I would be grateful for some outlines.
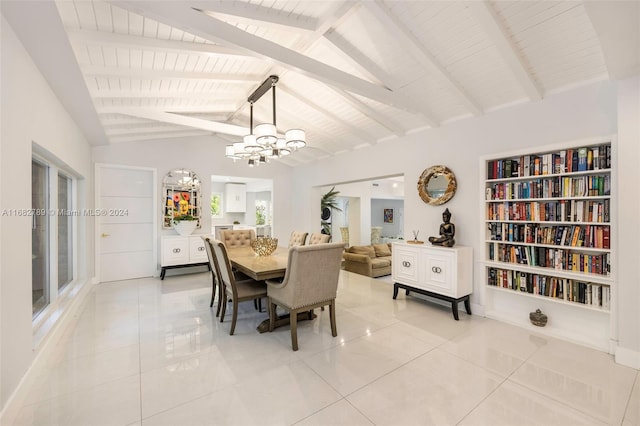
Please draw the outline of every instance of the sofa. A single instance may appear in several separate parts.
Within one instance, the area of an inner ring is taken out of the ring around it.
[[[364,246],[352,246],[345,250],[343,254],[344,264],[344,269],[348,271],[371,277],[378,277],[391,274],[392,270],[391,265],[392,260],[391,243],[385,244],[375,244]]]

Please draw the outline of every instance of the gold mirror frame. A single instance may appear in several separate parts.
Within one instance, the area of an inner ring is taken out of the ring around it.
[[[454,196],[457,189],[457,182],[454,173],[445,166],[437,165],[424,170],[419,179],[417,186],[419,195],[424,202],[431,205],[441,205],[446,203]],[[429,183],[432,178],[442,176],[444,176],[447,180],[447,186],[440,195],[434,193],[430,193],[428,189]]]

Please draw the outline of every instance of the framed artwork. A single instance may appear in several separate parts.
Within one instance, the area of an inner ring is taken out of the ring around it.
[[[384,209],[384,223],[393,223],[393,218],[394,210],[390,208],[388,209]]]

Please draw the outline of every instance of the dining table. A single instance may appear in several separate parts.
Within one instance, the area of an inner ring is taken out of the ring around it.
[[[228,256],[232,267],[257,281],[261,281],[271,279],[283,278],[285,276],[288,259],[288,248],[284,247],[278,247],[271,255],[265,256],[259,256],[249,247],[242,247],[238,248],[231,248],[227,250]]]
[[[278,247],[271,255],[265,256],[259,256],[249,247],[227,248],[227,254],[232,267],[238,271],[257,281],[261,281],[281,278],[285,277],[288,260],[289,249],[285,247]],[[285,314],[277,317],[275,323],[275,328],[290,324],[289,314]],[[316,314],[312,311],[298,313],[298,321],[310,320],[316,318]],[[257,328],[258,332],[263,333],[269,331],[269,318],[259,324]]]

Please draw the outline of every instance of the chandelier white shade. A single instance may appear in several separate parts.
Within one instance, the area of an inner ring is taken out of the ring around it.
[[[246,159],[250,168],[265,163],[271,158],[278,158],[290,155],[293,151],[306,147],[306,135],[303,129],[291,129],[286,131],[284,136],[278,135],[276,124],[276,87],[279,77],[272,75],[263,82],[248,98],[250,105],[250,133],[244,137],[242,142],[236,142],[225,147],[225,156],[235,161],[239,159]],[[263,123],[253,127],[253,104],[270,89],[272,90],[273,115],[273,123]]]

